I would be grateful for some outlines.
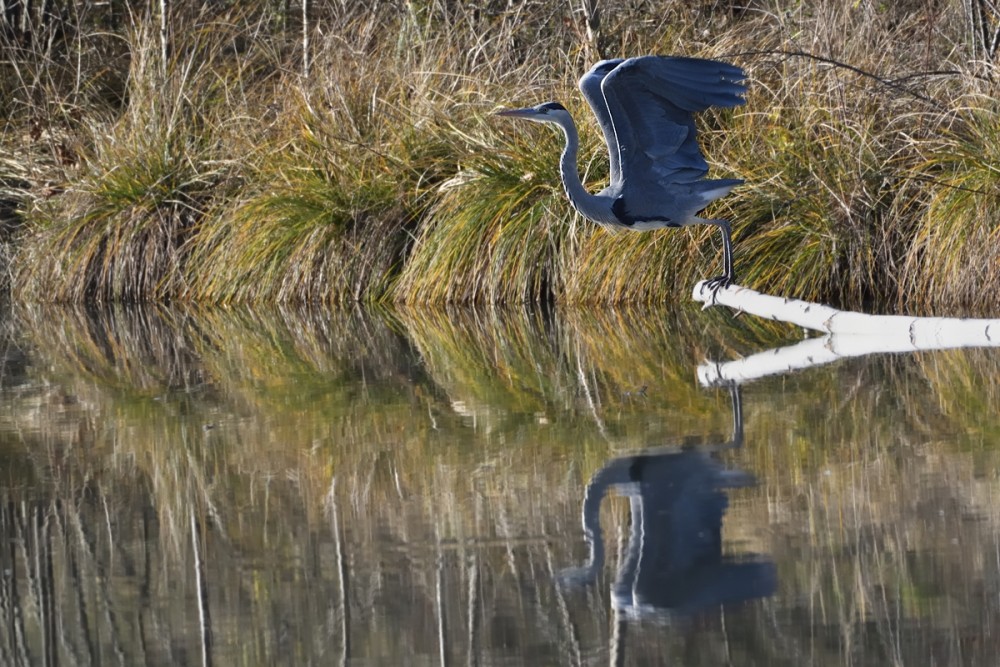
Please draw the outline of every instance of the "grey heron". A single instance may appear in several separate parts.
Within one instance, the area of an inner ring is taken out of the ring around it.
[[[580,80],[578,85],[597,118],[607,144],[610,161],[610,185],[593,195],[584,188],[577,170],[578,134],[572,117],[559,102],[549,102],[532,107],[499,111],[497,115],[554,124],[564,132],[566,142],[560,161],[560,176],[569,201],[584,217],[605,226],[642,231],[667,227],[674,228],[700,223],[719,226],[724,238],[724,274],[707,281],[713,291],[735,282],[730,222],[723,219],[705,219],[697,216],[712,201],[728,194],[742,179],[704,179],[709,167],[698,145],[694,114],[712,106],[733,107],[744,103],[746,75],[741,68],[721,61],[684,57],[646,56],[637,58],[605,60],[594,65]]]

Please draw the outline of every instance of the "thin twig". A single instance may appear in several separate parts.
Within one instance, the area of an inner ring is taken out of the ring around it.
[[[941,75],[946,74],[959,75],[964,73],[956,70],[937,71],[926,73],[917,73],[895,78],[886,78],[847,63],[830,58],[802,51],[772,50],[756,50],[728,54],[732,57],[766,56],[803,57],[832,65],[838,68],[845,69],[863,77],[872,79],[881,84],[927,103],[940,110],[945,110],[945,106],[931,98],[899,83],[901,81],[926,75]],[[974,77],[986,80],[983,76],[972,74]]]

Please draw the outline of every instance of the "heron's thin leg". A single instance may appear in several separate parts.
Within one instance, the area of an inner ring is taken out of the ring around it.
[[[722,288],[727,287],[735,282],[735,274],[733,264],[733,256],[731,236],[731,226],[728,220],[720,219],[704,220],[704,222],[718,226],[721,230],[723,235],[724,265],[724,274],[711,279],[707,281],[707,285],[714,293]]]
[[[724,276],[730,282],[735,281],[735,276],[733,264],[731,232],[731,226],[728,220],[717,220],[716,222],[722,231],[724,247]]]
[[[739,386],[734,382],[730,382],[729,387],[733,413],[733,445],[738,448],[743,446],[743,419],[742,404]]]

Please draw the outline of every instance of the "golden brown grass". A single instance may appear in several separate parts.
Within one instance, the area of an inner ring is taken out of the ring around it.
[[[80,17],[71,32],[78,40],[55,43],[50,54],[21,49],[0,70],[7,114],[0,141],[12,158],[0,161],[0,184],[18,209],[10,262],[16,296],[28,300],[105,300],[495,302],[555,301],[652,303],[685,300],[694,281],[718,272],[721,250],[717,233],[707,229],[612,235],[597,229],[570,211],[555,173],[561,138],[546,128],[516,126],[491,117],[496,108],[558,98],[575,113],[582,133],[581,171],[592,188],[599,188],[607,172],[602,142],[574,84],[580,72],[599,57],[655,52],[726,58],[747,68],[751,86],[746,106],[699,119],[714,175],[743,177],[747,184],[707,213],[733,218],[741,282],[760,289],[856,307],[963,312],[997,306],[996,207],[989,184],[997,169],[995,67],[972,56],[960,3],[773,2],[742,10],[717,4],[694,11],[687,3],[602,7],[599,25],[561,6],[409,3],[403,12],[384,4],[377,10],[312,15],[309,76],[304,78],[298,21],[264,2],[230,10],[173,15],[169,62],[162,66],[153,17],[122,17],[113,35]]]

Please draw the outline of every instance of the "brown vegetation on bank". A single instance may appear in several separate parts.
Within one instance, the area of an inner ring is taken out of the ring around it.
[[[548,129],[496,123],[490,114],[499,107],[557,98],[575,114],[583,136],[580,170],[595,189],[607,175],[604,147],[574,81],[597,58],[658,53],[723,58],[747,68],[752,86],[745,107],[702,117],[703,139],[716,176],[741,176],[747,183],[709,213],[734,220],[739,281],[763,291],[857,307],[964,313],[994,311],[1000,299],[998,144],[995,20],[984,3],[951,1],[890,3],[764,1],[740,9],[728,3],[660,2],[599,6],[600,13],[547,3],[381,3],[372,8],[318,5],[303,26],[300,4],[262,1],[200,11],[194,3],[80,3],[62,13],[0,16],[4,58],[0,65],[0,240],[14,298],[31,301],[141,300],[367,302],[667,302],[686,299],[692,283],[712,273],[722,249],[708,229],[613,235],[578,218],[565,200],[555,170],[561,139]],[[167,7],[165,42],[159,30],[161,5]]]

